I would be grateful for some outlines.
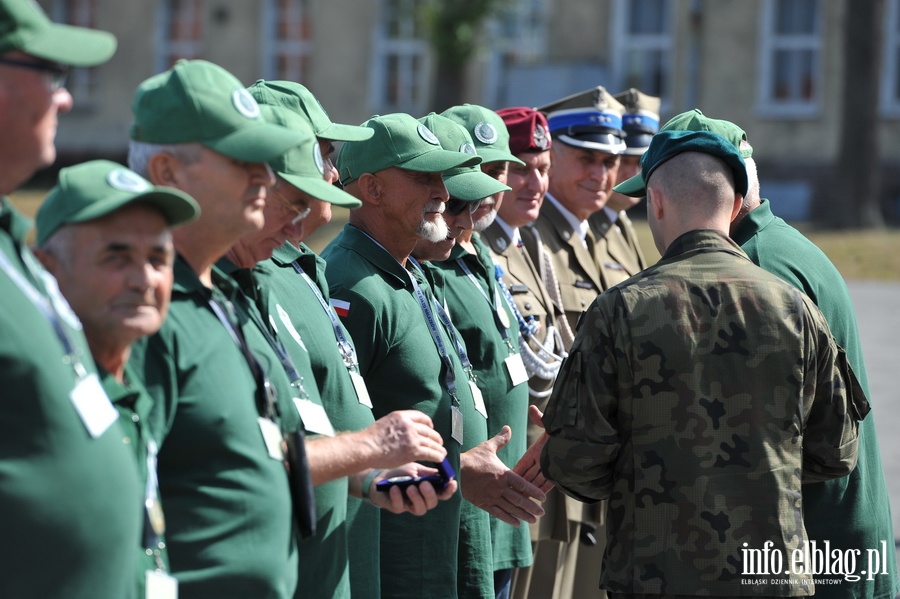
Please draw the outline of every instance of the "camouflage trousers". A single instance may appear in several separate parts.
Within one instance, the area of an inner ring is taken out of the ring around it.
[[[699,599],[699,596],[693,595],[665,595],[643,594],[619,593],[608,592],[609,599]],[[713,597],[707,597],[704,599],[749,599],[745,596],[741,597],[735,596],[715,596]],[[751,599],[791,599],[784,597],[754,597]]]

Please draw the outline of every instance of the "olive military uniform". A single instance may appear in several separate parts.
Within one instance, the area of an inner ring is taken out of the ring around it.
[[[648,265],[638,244],[632,223],[623,210],[617,213],[606,207],[588,217],[588,223],[596,239],[595,251],[604,289],[619,283],[643,270]]]
[[[871,597],[886,599],[894,598],[900,589],[893,537],[890,503],[880,456],[873,416],[860,423],[858,463],[853,472],[847,477],[804,487],[804,520],[809,538],[822,543],[829,541],[831,547],[844,552],[850,549],[880,549],[885,541],[887,575],[861,576],[859,581],[849,581],[838,575],[839,585],[817,585],[816,597]],[[846,349],[850,364],[860,381],[863,390],[868,394],[868,382],[852,302],[843,278],[825,254],[798,231],[773,214],[768,200],[762,199],[760,205],[748,213],[735,228],[731,236],[757,265],[801,289],[817,304],[826,319],[838,345]],[[835,509],[839,509],[841,517],[835,518]]]
[[[414,275],[428,303],[433,303],[427,282],[414,270],[405,269],[373,239],[352,225],[346,225],[321,256],[329,263],[326,272],[332,298],[346,303],[340,314],[357,347],[361,371],[370,392],[376,419],[398,409],[417,409],[428,415],[443,438],[451,465],[458,473],[460,452],[487,440],[486,419],[477,412],[465,373],[452,343],[437,320],[433,322],[452,365],[463,429],[463,439],[452,438],[452,401],[447,386],[447,367],[438,352],[411,279]],[[382,595],[392,597],[485,597],[493,594],[490,536],[487,514],[469,504],[464,515],[462,494],[458,492],[422,517],[406,514],[382,514],[380,553],[388,558],[381,561]],[[472,568],[467,583],[475,588],[457,590],[458,563],[459,569]],[[486,545],[466,546],[467,541],[475,543],[487,541]]]
[[[30,223],[4,198],[0,200],[0,340],[0,385],[3,389],[0,422],[0,528],[4,536],[0,556],[0,596],[85,598],[134,596],[135,548],[140,544],[143,494],[135,461],[115,411],[100,386],[88,346],[73,315],[57,290],[48,289],[48,276],[23,242]],[[78,373],[69,358],[74,352],[85,371]]]
[[[134,346],[132,361],[144,375],[146,387],[155,401],[150,428],[160,444],[159,473],[162,502],[166,509],[168,550],[173,572],[178,579],[181,599],[198,598],[253,597],[291,598],[297,585],[297,554],[293,531],[291,495],[283,461],[270,456],[258,419],[270,420],[258,404],[257,382],[237,341],[211,306],[214,299],[233,330],[241,330],[252,354],[270,379],[283,389],[285,378],[280,364],[262,333],[241,310],[226,311],[240,296],[236,283],[215,267],[212,271],[214,288],[206,288],[184,260],[177,256],[171,306],[167,320],[157,334]]]
[[[769,541],[786,557],[804,544],[801,483],[846,476],[856,463],[858,421],[869,411],[867,400],[815,304],[796,289],[754,265],[736,245],[717,231],[698,229],[676,238],[658,264],[600,296],[585,316],[544,418],[550,437],[542,456],[542,470],[568,493],[591,503],[609,496],[609,535],[600,586],[617,593],[795,596],[813,593],[803,574],[784,573],[793,583],[781,585],[772,576],[753,578],[759,584],[743,585],[742,548],[761,548]]]
[[[488,437],[498,434],[504,425],[509,425],[513,432],[510,442],[498,451],[498,457],[510,468],[514,467],[526,449],[526,430],[529,397],[524,365],[518,353],[518,324],[507,302],[500,294],[488,248],[477,236],[472,236],[472,243],[477,253],[471,254],[461,246],[455,245],[448,260],[426,265],[442,274],[443,285],[435,288],[437,300],[447,306],[454,324],[463,338],[487,408]],[[496,518],[490,518],[494,571],[529,566],[532,560],[528,529],[524,526],[514,527]]]

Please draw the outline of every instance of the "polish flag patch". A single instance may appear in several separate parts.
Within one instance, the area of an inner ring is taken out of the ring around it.
[[[350,303],[346,301],[335,299],[330,299],[330,303],[333,308],[338,315],[343,318],[348,316],[350,307]]]

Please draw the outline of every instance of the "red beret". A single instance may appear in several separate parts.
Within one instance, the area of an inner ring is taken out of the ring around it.
[[[541,152],[551,149],[551,140],[547,119],[542,113],[528,107],[511,107],[501,109],[497,111],[506,125],[510,135],[509,147],[512,154],[516,155],[527,152]]]

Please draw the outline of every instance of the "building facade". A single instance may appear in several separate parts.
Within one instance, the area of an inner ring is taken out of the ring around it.
[[[775,211],[789,218],[804,218],[817,187],[830,173],[837,158],[843,82],[847,69],[866,65],[843,65],[843,28],[849,0],[497,0],[497,14],[481,27],[479,51],[467,71],[464,99],[494,108],[513,105],[536,105],[600,84],[614,93],[632,86],[663,98],[662,119],[696,106],[709,115],[732,120],[747,129],[763,181],[763,196],[785,198]],[[358,124],[373,114],[402,111],[419,116],[434,109],[435,57],[419,14],[426,0],[39,0],[55,20],[113,31],[119,38],[119,51],[106,66],[73,71],[69,86],[77,107],[63,118],[58,140],[62,163],[98,155],[122,157],[127,146],[131,98],[136,85],[180,58],[204,58],[221,64],[248,85],[259,79],[290,79],[307,85],[321,100],[334,120]],[[900,0],[887,0],[878,112],[882,159],[886,166],[900,160]],[[887,218],[900,218],[900,178],[885,167],[883,180],[884,210]]]

